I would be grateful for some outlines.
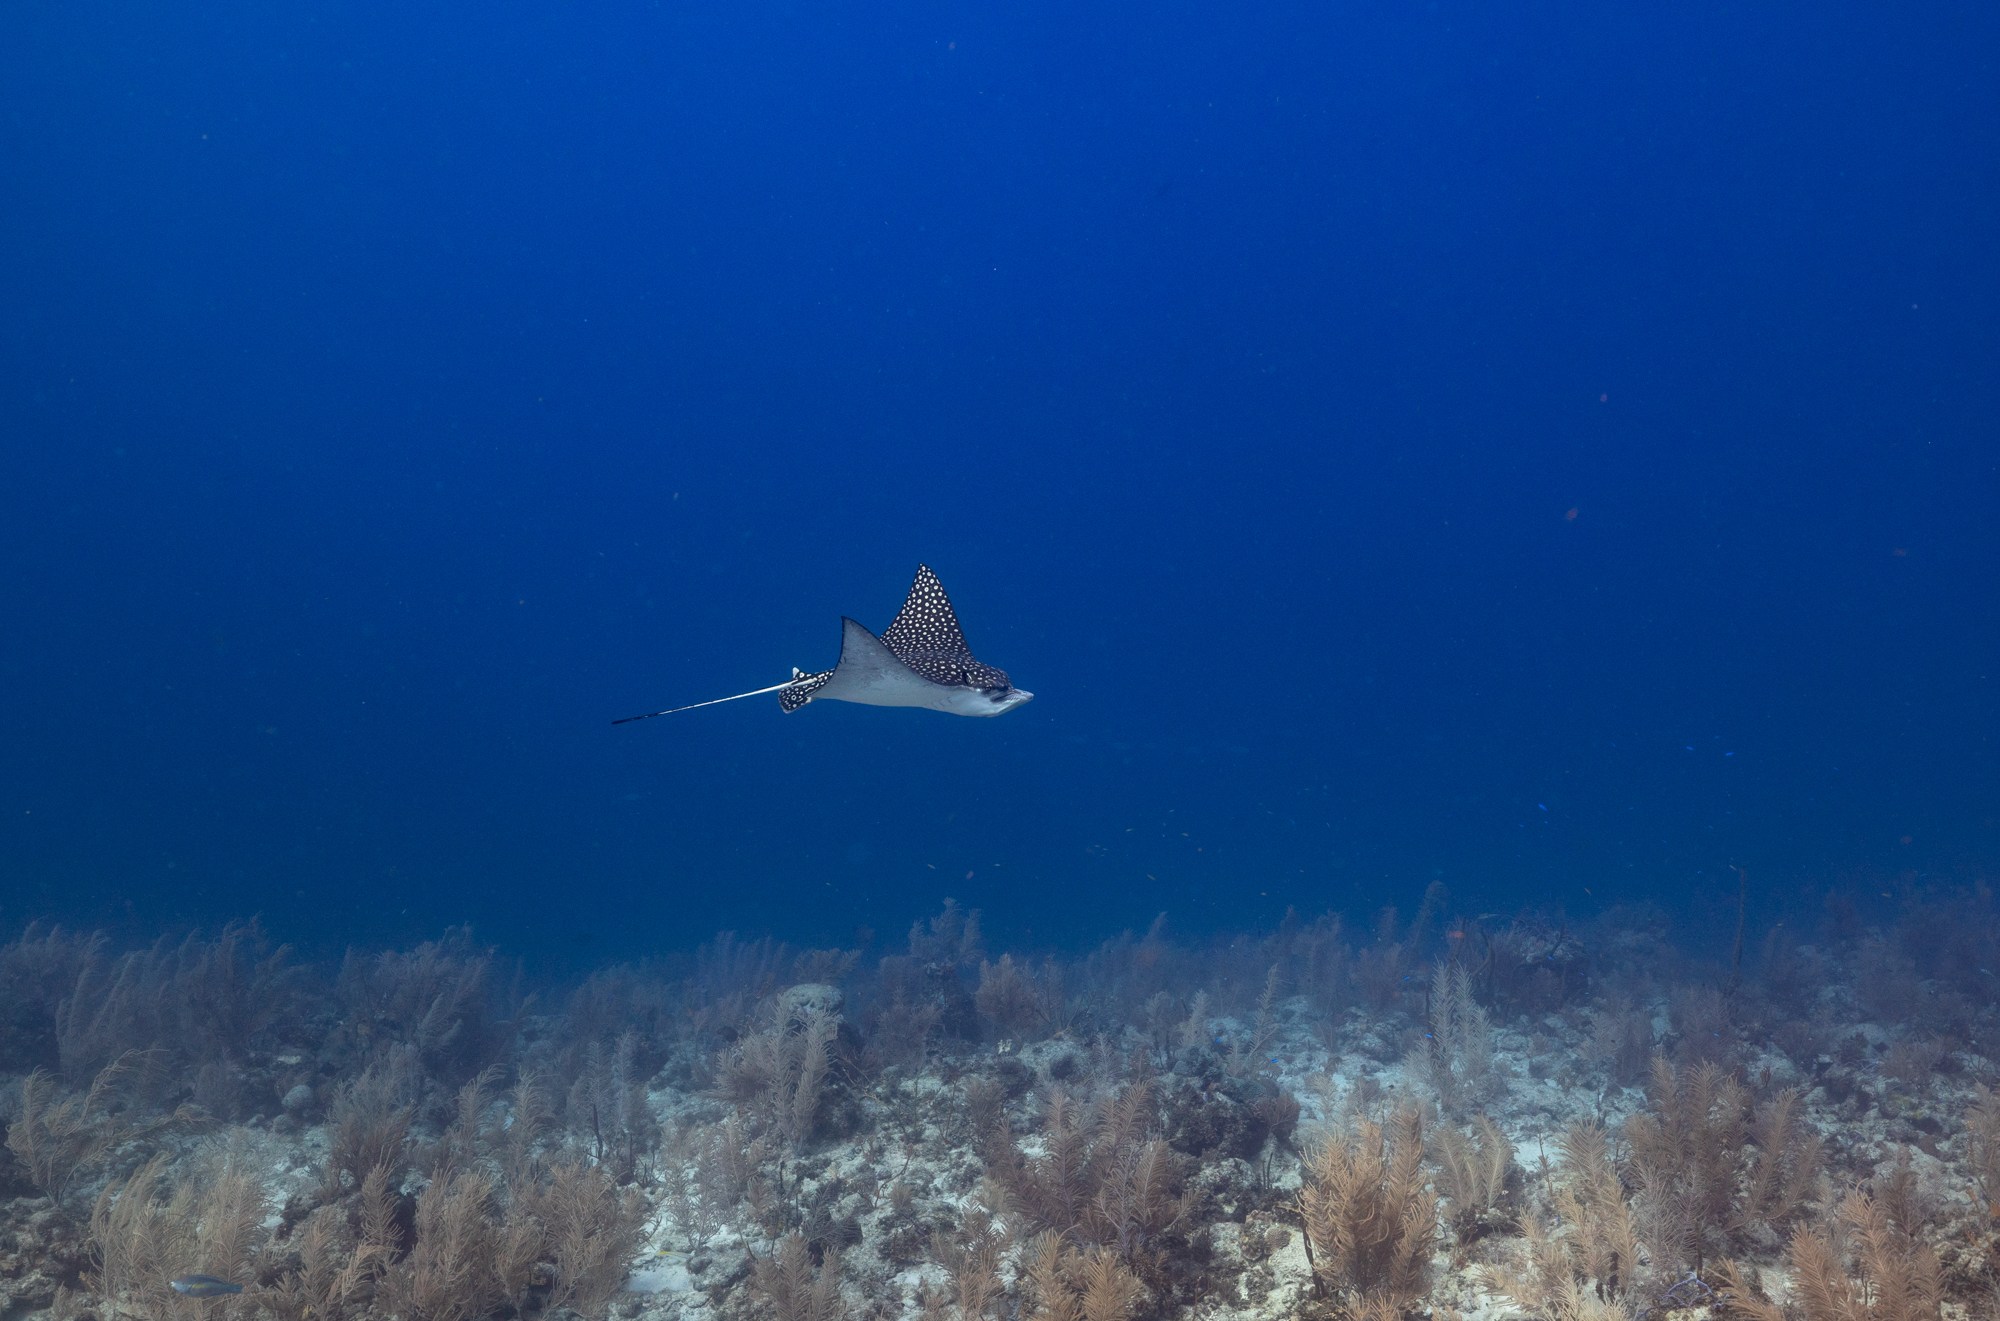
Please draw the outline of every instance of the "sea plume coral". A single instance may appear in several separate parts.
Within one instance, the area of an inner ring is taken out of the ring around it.
[[[1524,1260],[1488,1272],[1489,1286],[1527,1309],[1566,1321],[1595,1314],[1595,1303],[1617,1304],[1633,1296],[1641,1271],[1641,1234],[1637,1217],[1627,1199],[1610,1154],[1609,1136],[1601,1126],[1586,1123],[1572,1126],[1561,1139],[1562,1166],[1549,1191],[1557,1219],[1554,1227],[1533,1216],[1523,1217]]]
[[[773,1255],[756,1259],[751,1280],[753,1290],[763,1299],[775,1321],[844,1321],[848,1311],[840,1292],[840,1270],[838,1252],[829,1250],[815,1271],[806,1238],[795,1230],[781,1238]]]
[[[1801,1225],[1791,1235],[1789,1257],[1791,1293],[1802,1321],[1937,1321],[1941,1314],[1942,1279],[1938,1255],[1893,1220],[1881,1201],[1855,1190],[1840,1203],[1834,1224],[1824,1229]],[[1739,1321],[1793,1321],[1794,1313],[1761,1295],[1735,1263],[1725,1263],[1720,1273],[1724,1314]]]
[[[1431,1253],[1437,1236],[1439,1200],[1424,1178],[1421,1115],[1407,1106],[1392,1115],[1386,1124],[1357,1119],[1352,1133],[1324,1140],[1310,1152],[1297,1202],[1317,1283],[1331,1293],[1344,1316],[1359,1319],[1396,1318],[1416,1307],[1428,1294]]]
[[[99,1070],[85,1091],[65,1094],[55,1078],[43,1070],[34,1070],[21,1083],[17,1114],[6,1131],[6,1143],[36,1186],[60,1206],[78,1171],[102,1161],[120,1145],[173,1128],[193,1127],[201,1117],[185,1106],[163,1116],[137,1117],[126,1096],[150,1060],[146,1053],[129,1050]]]

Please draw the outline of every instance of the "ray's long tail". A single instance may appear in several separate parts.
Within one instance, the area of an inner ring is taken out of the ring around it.
[[[611,724],[623,724],[750,697],[778,692],[795,686],[800,680],[795,672],[794,678],[775,685],[729,696],[616,719]]]

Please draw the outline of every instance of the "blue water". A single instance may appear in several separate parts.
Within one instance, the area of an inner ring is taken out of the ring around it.
[[[14,4],[0,23],[0,914],[151,933],[253,914],[306,948],[411,940],[463,921],[507,948],[587,961],[692,945],[721,927],[827,943],[900,928],[955,895],[1009,942],[1080,945],[1163,912],[1184,932],[1270,925],[1290,905],[1365,915],[1442,879],[1465,910],[1648,902],[1726,928],[1743,866],[1766,909],[1831,888],[1863,899],[1998,864],[2000,325],[2000,11],[1984,6],[666,4],[221,4]],[[1039,696],[1000,721],[761,698],[614,729],[612,717],[766,685],[834,661],[841,613],[885,627],[920,561],[940,572],[977,653]]]

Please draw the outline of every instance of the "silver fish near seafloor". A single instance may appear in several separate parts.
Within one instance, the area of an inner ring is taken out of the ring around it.
[[[202,1299],[241,1294],[244,1288],[242,1284],[203,1274],[192,1274],[170,1280],[170,1287],[182,1295]]]
[[[795,668],[791,680],[762,689],[615,720],[614,725],[769,693],[778,693],[781,709],[789,714],[820,698],[877,706],[922,708],[963,716],[997,716],[1028,702],[1034,694],[1014,686],[1006,672],[973,658],[953,608],[936,574],[923,564],[894,622],[878,637],[850,617],[844,617],[841,655],[834,669],[811,674]]]

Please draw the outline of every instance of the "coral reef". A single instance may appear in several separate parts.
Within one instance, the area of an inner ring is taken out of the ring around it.
[[[12,1318],[204,1321],[479,1321],[552,1317],[815,1321],[1295,1317],[1376,1321],[1713,1317],[1773,1321],[1929,1321],[2000,1313],[2000,1009],[1989,987],[1997,922],[1990,892],[1910,893],[1895,920],[1871,927],[1843,902],[1704,964],[1647,912],[1460,920],[1434,884],[1408,923],[1385,911],[1361,940],[1335,915],[1211,941],[1177,942],[1163,921],[1080,954],[988,950],[978,914],[949,903],[891,948],[806,950],[725,935],[688,954],[594,971],[575,987],[536,986],[462,929],[407,951],[353,952],[334,969],[301,961],[251,923],[119,953],[105,938],[34,926],[0,949],[0,1312]]]

